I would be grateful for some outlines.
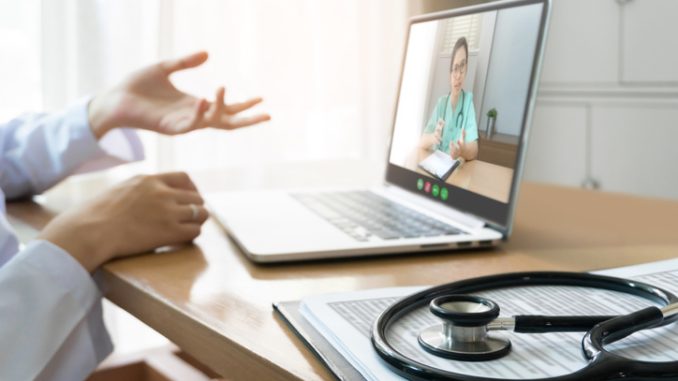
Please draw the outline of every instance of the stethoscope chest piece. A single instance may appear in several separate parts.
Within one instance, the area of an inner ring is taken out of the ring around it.
[[[433,299],[430,303],[429,307],[432,313],[443,320],[443,324],[437,324],[429,327],[420,332],[417,340],[423,349],[435,355],[456,360],[469,361],[485,361],[500,358],[509,353],[511,348],[511,342],[505,338],[488,334],[488,325],[497,319],[500,311],[498,305],[490,300],[476,296],[466,295],[448,295]]]

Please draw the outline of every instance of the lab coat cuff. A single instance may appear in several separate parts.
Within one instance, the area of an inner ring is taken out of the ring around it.
[[[102,169],[128,162],[144,160],[144,152],[143,145],[138,135],[133,129],[125,128],[114,129],[98,140],[96,138],[89,123],[88,106],[92,98],[88,97],[78,101],[66,110],[66,119],[73,121],[72,137],[81,143],[73,146],[82,151],[80,156],[84,159],[82,167],[77,171],[81,173]]]
[[[100,148],[106,155],[120,160],[124,162],[131,162],[143,160],[145,158],[143,145],[136,131],[130,128],[119,128],[111,131],[104,135],[98,143]]]
[[[96,284],[90,275],[79,262],[64,250],[48,241],[42,240],[37,240],[29,243],[21,254],[26,256],[25,263],[35,269],[40,273],[50,278],[55,287],[59,287],[65,290],[76,300],[80,301],[82,305],[88,308],[100,299],[102,295]]]

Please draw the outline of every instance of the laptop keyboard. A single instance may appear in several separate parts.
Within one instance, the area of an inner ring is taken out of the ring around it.
[[[402,238],[428,237],[461,234],[461,230],[369,191],[347,191],[341,192],[304,193],[292,194],[292,197],[317,214],[350,236],[359,241],[370,241],[376,237],[385,240],[390,240]]]

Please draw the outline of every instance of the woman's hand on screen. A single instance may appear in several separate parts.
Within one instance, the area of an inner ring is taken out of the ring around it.
[[[440,144],[441,138],[440,134],[435,131],[432,133],[424,133],[421,138],[419,146],[421,149],[432,150]]]

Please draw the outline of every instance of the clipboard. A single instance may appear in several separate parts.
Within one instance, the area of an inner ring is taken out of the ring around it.
[[[436,150],[419,163],[418,166],[434,177],[444,181],[446,181],[460,164],[460,160],[454,159],[448,154],[440,150]]]
[[[290,302],[278,302],[273,304],[274,310],[277,314],[295,334],[331,372],[337,380],[344,381],[367,381],[326,339],[299,313],[300,301],[292,301]]]

